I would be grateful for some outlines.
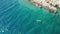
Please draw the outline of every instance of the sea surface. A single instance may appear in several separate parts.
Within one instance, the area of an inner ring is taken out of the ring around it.
[[[55,14],[50,12],[47,10],[43,8],[38,7],[34,5],[27,0],[0,0],[0,34],[60,34],[60,10],[58,7],[57,14],[56,16]]]

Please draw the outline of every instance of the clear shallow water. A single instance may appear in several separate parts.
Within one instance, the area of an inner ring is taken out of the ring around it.
[[[29,0],[0,0],[0,34],[60,34],[60,9],[58,9],[58,15],[56,16],[52,13],[51,13],[47,10],[46,9],[37,7],[33,5],[29,2],[27,1]],[[36,20],[41,20],[39,21]]]

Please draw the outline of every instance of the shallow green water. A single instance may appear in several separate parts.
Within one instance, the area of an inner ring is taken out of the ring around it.
[[[37,7],[29,2],[28,0],[0,0],[0,34],[60,34],[60,9],[58,9],[58,13],[56,14],[59,14],[55,16],[54,13],[51,13],[47,10],[46,9]],[[41,21],[36,21],[39,20]]]

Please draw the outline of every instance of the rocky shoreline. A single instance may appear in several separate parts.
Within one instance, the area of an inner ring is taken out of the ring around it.
[[[56,1],[58,0],[29,0],[31,3],[39,7],[42,7],[50,11],[51,11],[56,14],[57,12],[57,8],[56,7],[60,8],[60,0]]]

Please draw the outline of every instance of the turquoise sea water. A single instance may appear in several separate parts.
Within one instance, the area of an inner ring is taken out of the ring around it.
[[[56,14],[59,14],[55,16],[54,13],[51,13],[47,10],[46,9],[37,7],[29,2],[28,0],[0,0],[0,34],[60,34],[60,9],[58,9],[58,13]],[[39,20],[41,21],[36,21]]]

